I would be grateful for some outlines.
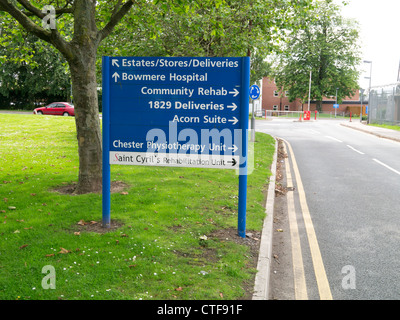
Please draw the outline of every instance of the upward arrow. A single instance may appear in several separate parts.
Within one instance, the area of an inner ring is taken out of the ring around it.
[[[116,72],[111,76],[114,78],[115,82],[117,82],[119,77],[121,76]]]

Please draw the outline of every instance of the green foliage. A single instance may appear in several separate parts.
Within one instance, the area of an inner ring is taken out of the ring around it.
[[[98,53],[97,67],[99,84],[101,80],[101,55],[122,56],[205,56],[209,57],[222,56],[251,56],[251,84],[269,74],[270,66],[264,59],[272,52],[280,50],[279,44],[289,30],[297,30],[312,7],[312,0],[288,0],[284,1],[272,0],[160,0],[148,1],[142,0],[136,2],[120,23],[116,25],[112,34],[104,39]],[[41,41],[36,41],[31,37],[27,37],[27,33],[11,16],[0,10],[0,45],[0,62],[7,62],[7,76],[0,79],[0,94],[6,97],[10,95],[10,86],[15,87],[15,69],[25,68],[27,74],[38,74],[31,77],[32,81],[18,84],[19,89],[24,87],[30,98],[39,91],[57,94],[57,88],[65,93],[66,87],[62,79],[69,81],[68,70],[61,55],[56,54]],[[116,5],[117,1],[96,1],[96,26],[99,31],[105,27],[113,15],[121,6]],[[70,44],[74,43],[74,15],[69,13],[57,14],[57,34]],[[68,8],[71,1],[59,1],[47,3],[60,8]],[[40,70],[51,70],[53,85],[49,87],[48,78]],[[32,0],[31,4],[40,10],[44,5],[42,1]],[[40,28],[41,18],[30,15],[30,19]],[[17,8],[25,10],[20,4],[16,3]],[[32,84],[36,87],[31,90],[28,86]],[[17,94],[25,97],[25,91]]]
[[[252,62],[251,79],[252,83],[266,75],[269,69],[269,64],[264,61],[266,56],[272,52],[278,50],[277,44],[284,34],[286,29],[292,30],[298,28],[298,21],[311,6],[311,1],[241,0],[205,0],[203,1],[156,1],[145,6],[135,6],[125,18],[123,23],[118,26],[113,34],[103,42],[100,55],[151,56],[205,56],[209,57],[224,56],[244,56],[251,55]]]
[[[0,56],[7,57],[0,66],[0,108],[32,109],[35,102],[49,103],[52,100],[69,100],[70,92],[70,78],[68,68],[62,55],[53,48],[39,40],[35,37],[21,30],[19,32],[23,37],[19,43],[12,40],[14,36],[13,29],[8,29],[2,37],[2,45],[0,48]],[[10,41],[5,40],[9,37]]]
[[[299,98],[304,102],[308,97],[308,92],[310,71],[312,71],[312,80],[311,99],[321,101],[325,97],[336,95],[336,88],[338,88],[338,101],[353,94],[358,87],[357,79],[359,75],[358,66],[361,61],[358,42],[359,34],[357,24],[353,21],[344,19],[341,15],[340,7],[329,1],[318,1],[316,6],[308,15],[303,29],[296,32],[289,33],[281,54],[277,59],[278,61],[274,71],[275,80],[279,86],[289,91],[291,101]]]
[[[37,102],[47,103],[56,100],[69,100],[70,96],[70,79],[69,70],[65,61],[61,54],[48,44],[34,36],[25,30],[19,23],[4,12],[0,11],[0,108],[17,109],[32,109]],[[63,19],[59,18],[58,23],[65,29]],[[39,20],[32,17],[35,22]]]

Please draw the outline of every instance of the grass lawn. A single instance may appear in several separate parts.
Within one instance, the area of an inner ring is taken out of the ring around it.
[[[266,191],[275,142],[269,135],[257,133],[255,147],[255,170],[248,178],[247,231],[253,233],[253,238],[240,239],[237,234],[238,177],[233,170],[124,166],[111,166],[111,180],[126,183],[126,189],[111,194],[111,219],[115,226],[106,233],[101,227],[102,194],[72,195],[55,192],[76,182],[78,171],[77,145],[74,118],[26,115],[0,114],[0,300],[76,299],[106,299],[110,300],[135,299],[251,299],[257,256],[255,248],[259,242],[256,238],[262,228]],[[44,289],[51,283],[55,283],[55,289]]]
[[[374,126],[388,129],[400,131],[400,125],[393,125],[377,124],[369,124],[370,126]]]

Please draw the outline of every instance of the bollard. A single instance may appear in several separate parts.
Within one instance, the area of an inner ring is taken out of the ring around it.
[[[317,120],[317,110],[315,110],[315,120]]]
[[[351,118],[352,114],[350,111],[350,122],[352,122]]]

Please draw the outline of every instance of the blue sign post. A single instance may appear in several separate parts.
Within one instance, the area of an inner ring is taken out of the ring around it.
[[[338,107],[339,109],[339,104],[335,104],[337,103],[333,104],[333,108],[335,109],[335,117],[336,119],[337,111]]]
[[[103,225],[108,226],[110,222],[109,186],[110,182],[110,164],[157,166],[172,166],[229,169],[239,169],[239,234],[244,237],[247,187],[247,137],[249,109],[248,105],[250,66],[249,58],[195,58],[185,57],[181,58],[149,57],[103,57]]]

